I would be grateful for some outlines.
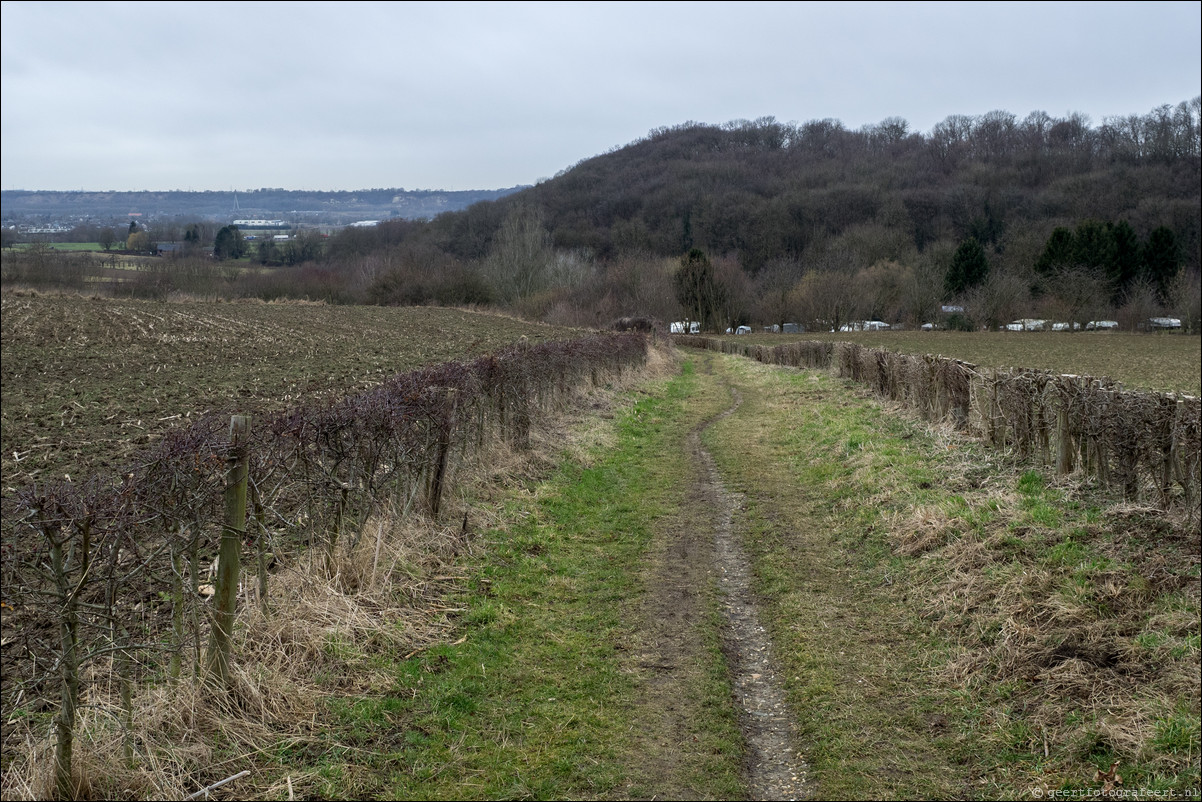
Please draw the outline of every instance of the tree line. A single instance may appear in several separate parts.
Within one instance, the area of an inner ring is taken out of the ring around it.
[[[529,190],[421,224],[390,224],[336,235],[327,252],[333,264],[348,261],[390,277],[367,287],[374,303],[411,302],[403,294],[436,283],[432,296],[454,296],[459,289],[564,322],[594,322],[614,313],[680,317],[686,308],[675,292],[681,254],[704,253],[719,278],[721,304],[712,304],[711,324],[795,322],[827,328],[858,317],[915,325],[939,320],[945,306],[966,308],[959,325],[990,326],[1022,316],[1119,318],[1132,327],[1156,312],[1174,312],[1196,325],[1200,240],[1200,98],[1141,115],[1107,119],[1096,128],[1081,114],[1058,119],[1038,111],[1021,120],[1006,112],[950,117],[924,136],[897,117],[853,132],[834,119],[784,125],[769,117],[717,126],[693,123],[657,130],[633,144],[582,162]]]
[[[770,118],[713,125],[691,123],[656,130],[628,146],[585,160],[532,188],[426,221],[392,220],[371,228],[345,228],[324,241],[290,246],[286,259],[270,252],[275,243],[261,242],[249,254],[254,263],[291,269],[245,271],[220,291],[264,297],[298,296],[383,304],[491,304],[556,322],[591,325],[629,314],[678,320],[685,312],[675,286],[683,255],[703,253],[722,288],[722,310],[711,315],[711,325],[785,323],[835,329],[848,320],[874,318],[890,323],[989,326],[1018,317],[1117,319],[1133,327],[1153,313],[1171,313],[1196,327],[1202,217],[1201,100],[1196,98],[1144,114],[1109,118],[1094,128],[1083,115],[1012,114],[952,115],[923,135],[897,117],[853,131],[832,119],[787,125]],[[950,305],[966,312],[953,322],[943,310]]]

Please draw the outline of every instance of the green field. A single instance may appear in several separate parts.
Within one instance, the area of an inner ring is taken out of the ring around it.
[[[100,243],[94,242],[62,242],[60,243],[45,243],[49,248],[57,251],[80,252],[105,252],[103,247]],[[14,246],[14,250],[27,250],[31,247],[31,243],[19,243]]]
[[[535,324],[495,315],[434,308],[335,307],[317,304],[161,302],[6,294],[0,300],[0,378],[3,388],[0,467],[7,487],[122,465],[134,451],[162,432],[207,411],[258,413],[287,408],[313,396],[335,396],[366,388],[396,373],[498,350],[525,336],[531,341],[569,338],[580,331]]]
[[[844,333],[789,335],[755,334],[737,337],[738,341],[766,345],[802,340],[848,341],[903,353],[940,355],[959,359],[983,366],[1003,368],[1033,368],[1061,373],[1111,378],[1132,389],[1179,392],[1197,396],[1202,395],[1202,337],[1176,334],[1145,334],[1110,332],[960,332],[884,331]]]

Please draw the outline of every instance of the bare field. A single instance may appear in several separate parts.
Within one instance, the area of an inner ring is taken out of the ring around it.
[[[535,324],[500,316],[455,309],[363,307],[292,304],[133,301],[81,297],[7,294],[0,297],[0,424],[0,468],[5,488],[123,465],[132,452],[165,431],[208,411],[256,414],[288,407],[315,396],[339,396],[371,386],[396,373],[494,351],[525,337],[533,342],[579,336],[579,330]]]
[[[916,354],[936,354],[990,367],[1042,369],[1060,373],[1112,378],[1132,389],[1178,392],[1196,396],[1202,395],[1202,337],[1176,334],[1143,334],[1112,332],[958,332],[884,331],[880,332],[822,333],[791,335],[755,334],[738,337],[740,342],[773,345],[801,340],[848,341],[897,352]]]

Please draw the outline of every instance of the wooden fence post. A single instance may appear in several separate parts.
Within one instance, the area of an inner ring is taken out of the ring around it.
[[[1095,429],[1098,433],[1094,439],[1095,451],[1094,471],[1100,483],[1105,487],[1111,487],[1111,476],[1109,450],[1106,438],[1110,431],[1109,420],[1111,413],[1113,393],[1105,389],[1100,381],[1093,381],[1095,395],[1102,401],[1098,406],[1098,414]]]
[[[182,537],[182,528],[177,524],[173,524],[168,531],[171,542],[170,556],[172,573],[171,589],[172,605],[172,641],[168,675],[173,680],[178,680],[182,673],[182,654],[184,639],[184,607],[185,603],[184,580],[184,563]],[[194,601],[194,594],[189,598]]]
[[[247,416],[232,416],[230,427],[230,443],[226,459],[225,511],[218,562],[213,618],[206,664],[209,675],[228,689],[233,623],[236,610],[239,580],[241,543],[245,530],[249,454],[247,444],[251,419]]]
[[[431,519],[438,520],[443,492],[449,451],[452,439],[452,430],[457,424],[457,408],[458,400],[456,387],[443,388],[448,409],[447,417],[438,421],[438,438],[436,444],[437,451],[428,489],[428,505]]]
[[[1057,411],[1057,473],[1062,475],[1071,473],[1074,469],[1075,444],[1073,439],[1069,411],[1070,400],[1068,387],[1061,388],[1059,405]]]

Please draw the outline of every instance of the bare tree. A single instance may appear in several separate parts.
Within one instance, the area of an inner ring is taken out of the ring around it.
[[[922,258],[913,268],[901,288],[901,298],[906,318],[915,325],[933,322],[939,318],[943,289],[943,283],[945,270],[930,258]]]
[[[1174,315],[1182,321],[1183,330],[1187,333],[1198,333],[1202,328],[1202,283],[1199,272],[1183,270],[1179,272],[1169,291],[1169,307]]]
[[[754,303],[754,294],[751,280],[734,258],[723,258],[715,261],[715,275],[717,283],[721,287],[719,309],[719,313],[723,326],[733,331],[739,326],[749,322]]]
[[[577,288],[596,275],[597,268],[591,252],[586,249],[575,249],[554,253],[550,269],[550,282],[555,288],[570,289]]]
[[[1117,321],[1124,330],[1137,331],[1149,318],[1155,316],[1159,310],[1158,291],[1155,285],[1145,279],[1140,279],[1133,283],[1124,295],[1124,303],[1117,311]]]
[[[829,330],[838,331],[841,326],[859,314],[863,305],[862,293],[845,272],[829,269],[825,270],[812,270],[805,275],[794,290],[795,302],[805,318],[808,327],[816,331]]]
[[[862,293],[865,315],[891,323],[899,322],[904,316],[905,304],[903,300],[905,287],[912,282],[913,268],[905,267],[894,261],[883,260],[859,271],[854,280]]]
[[[1083,328],[1087,322],[1104,317],[1107,310],[1110,291],[1102,269],[1079,266],[1068,266],[1057,270],[1047,281],[1048,294],[1045,299],[1045,307],[1052,316],[1061,321],[1078,324]]]
[[[1010,272],[995,272],[990,274],[986,281],[969,293],[965,298],[965,305],[968,315],[974,320],[990,329],[1022,316],[1022,312],[1029,306],[1029,290],[1026,282],[1019,276]]]
[[[511,305],[545,290],[549,285],[556,260],[541,212],[533,207],[521,205],[511,210],[498,232],[486,261],[486,269],[501,299]]]
[[[656,259],[646,254],[625,254],[607,264],[605,268],[603,295],[607,318],[625,316],[647,316],[666,320],[677,311],[674,305],[673,274],[680,264],[671,260]]]
[[[771,262],[764,267],[756,277],[755,287],[758,315],[761,320],[777,325],[782,330],[785,323],[794,321],[798,313],[795,305],[796,297],[793,291],[803,274],[803,268],[796,259],[779,259]]]

